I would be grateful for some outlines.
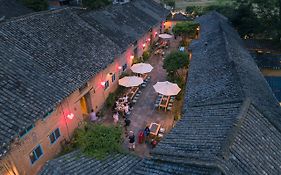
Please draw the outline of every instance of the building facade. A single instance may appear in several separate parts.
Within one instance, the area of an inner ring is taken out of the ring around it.
[[[69,141],[74,131],[87,117],[91,109],[99,111],[110,93],[115,91],[118,85],[119,76],[130,68],[134,57],[140,57],[153,41],[157,40],[160,32],[160,26],[168,13],[163,7],[156,3],[148,0],[131,2],[118,7],[110,6],[101,11],[88,11],[81,9],[65,9],[54,11],[37,13],[0,23],[0,35],[2,35],[0,47],[1,62],[8,67],[0,70],[5,76],[3,90],[1,106],[1,123],[0,132],[1,146],[0,174],[9,175],[26,174],[30,175],[38,172],[47,160],[51,159],[59,153],[63,144]],[[22,74],[17,83],[9,70],[13,69],[16,74]],[[133,24],[128,21],[122,21],[120,15],[137,23]],[[14,100],[13,96],[6,98],[14,90],[18,99]],[[11,105],[17,107],[9,113],[12,113],[5,116]],[[107,19],[109,13],[119,18]],[[107,25],[103,20],[113,23],[117,26]],[[29,81],[28,76],[38,75]],[[15,115],[8,121],[8,115]],[[114,32],[117,32],[119,37],[115,38]],[[34,94],[28,96],[29,91]],[[20,58],[22,62],[21,67],[19,62]],[[118,27],[118,31],[112,29]],[[8,89],[10,85],[13,90]],[[155,17],[154,13],[159,15]]]

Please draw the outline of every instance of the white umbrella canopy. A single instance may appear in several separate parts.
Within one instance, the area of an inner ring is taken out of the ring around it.
[[[172,38],[172,35],[164,33],[165,34],[159,34],[159,37],[163,39],[168,39]]]
[[[118,81],[119,83],[119,85],[127,87],[131,87],[138,86],[143,83],[143,79],[141,77],[133,76],[128,76],[124,77]]]
[[[166,81],[164,82],[158,82],[154,85],[153,86],[153,87],[155,90],[157,92],[164,95],[168,96],[177,95],[180,91],[181,89],[177,86],[179,85]]]
[[[142,74],[146,73],[151,72],[153,68],[150,64],[144,63],[137,63],[139,64],[134,64],[131,68],[131,69],[134,73],[138,73]]]

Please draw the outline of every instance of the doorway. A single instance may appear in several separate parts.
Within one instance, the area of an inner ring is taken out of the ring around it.
[[[80,100],[81,110],[82,110],[82,114],[85,114],[86,115],[90,113],[92,108],[91,99],[90,93],[89,92],[85,94]]]

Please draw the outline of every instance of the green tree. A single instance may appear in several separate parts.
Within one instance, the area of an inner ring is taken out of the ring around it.
[[[174,26],[172,30],[175,35],[179,35],[183,37],[183,40],[186,40],[187,37],[192,38],[194,38],[196,34],[196,30],[199,25],[200,24],[191,21],[187,21],[185,22],[179,22]]]
[[[121,144],[122,142],[122,128],[120,127],[110,126],[96,125],[88,124],[82,129],[78,129],[75,131],[74,138],[74,142],[76,146],[77,147],[81,149],[83,153],[90,156],[94,156],[96,158],[101,159],[110,154],[115,153],[122,152]]]
[[[169,74],[173,76],[173,75],[177,75],[179,78],[178,70],[182,68],[187,68],[189,64],[188,54],[185,52],[173,51],[175,52],[172,52],[168,55],[167,56],[164,60],[163,68],[166,69],[166,70]]]
[[[265,38],[272,37],[270,38],[276,39],[280,41],[281,35],[281,1],[279,0],[261,1],[263,0],[235,0],[234,3],[235,8],[239,11],[244,10],[245,12],[246,8],[252,16],[244,16],[244,21],[246,17],[249,18],[253,17],[253,15],[256,16],[257,24],[253,24],[256,29],[255,34]],[[249,19],[245,20],[248,22]]]
[[[34,10],[34,11],[38,11],[47,10],[48,8],[48,1],[46,0],[20,0],[21,3],[27,7]]]
[[[164,0],[164,3],[169,6],[174,8],[175,6],[175,0]]]
[[[112,1],[110,0],[83,0],[83,6],[84,6],[90,9],[98,9],[106,6],[112,3]]]

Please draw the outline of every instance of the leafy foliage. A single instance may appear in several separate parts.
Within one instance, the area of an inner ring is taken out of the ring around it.
[[[112,3],[112,1],[110,0],[83,0],[83,6],[88,7],[90,9],[98,9],[106,6]]]
[[[169,6],[174,8],[175,6],[175,0],[163,0],[163,3]]]
[[[225,3],[218,3],[215,5],[204,7],[187,7],[186,11],[190,13],[192,12],[196,15],[204,14],[210,11],[215,10],[220,13],[227,17],[232,23],[242,37],[246,36],[253,38],[261,38],[266,39],[271,38],[276,40],[280,42],[281,36],[281,1],[279,0],[264,1],[258,0],[229,0],[228,3],[224,2]]]
[[[189,64],[188,54],[184,52],[175,51],[173,52],[172,52],[168,55],[167,56],[164,60],[163,68],[167,70],[169,72],[176,72],[178,69],[183,68],[187,68]]]
[[[143,61],[147,61],[149,59],[150,55],[151,54],[147,51],[144,51],[143,54],[142,58],[143,56]]]
[[[188,37],[192,38],[195,37],[196,33],[196,29],[199,25],[200,24],[191,21],[187,21],[185,22],[179,22],[174,26],[172,30],[175,35],[180,35],[184,37]]]
[[[112,107],[114,105],[116,98],[116,94],[114,93],[110,93],[107,98],[106,101],[107,108],[108,107]]]
[[[82,152],[86,154],[86,155],[93,156],[98,159],[101,159],[110,154],[115,153],[122,152],[121,144],[122,142],[122,128],[120,127],[110,126],[96,125],[88,124],[82,129],[77,129],[75,132],[74,137],[74,141],[76,146],[81,149]]]
[[[46,0],[20,0],[20,2],[24,4],[27,7],[34,10],[34,11],[38,11],[47,10],[48,8],[48,1]]]

